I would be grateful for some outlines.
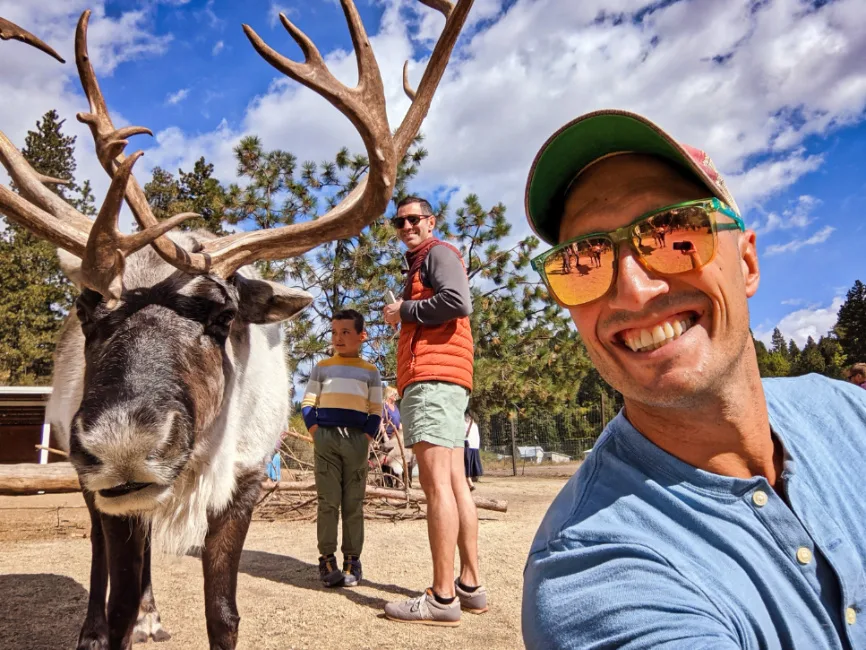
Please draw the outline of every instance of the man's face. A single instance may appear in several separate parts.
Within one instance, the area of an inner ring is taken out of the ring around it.
[[[361,346],[367,337],[366,331],[356,332],[354,321],[350,319],[332,320],[332,345],[337,354],[344,357],[355,357],[359,356]]]
[[[644,268],[627,244],[620,245],[616,281],[607,294],[593,302],[569,309],[591,358],[601,375],[627,398],[648,405],[664,406],[687,405],[719,389],[745,354],[750,338],[747,299],[756,292],[759,279],[754,232],[727,231],[719,233],[716,257],[703,268],[667,277]],[[585,172],[567,196],[559,241],[594,232],[607,232],[628,224],[647,212],[676,203],[710,197],[710,191],[658,158],[628,153],[601,161]],[[624,343],[626,339],[650,335],[662,340],[658,348],[634,351]]]
[[[852,383],[859,385],[866,382],[866,375],[861,372],[856,372],[852,371],[848,376],[848,380]]]
[[[398,208],[396,217],[425,216],[414,226],[407,220],[402,228],[398,230],[398,236],[411,252],[425,241],[432,236],[432,233],[435,226],[435,217],[431,215],[423,215],[423,210],[421,204],[417,203],[409,203]]]

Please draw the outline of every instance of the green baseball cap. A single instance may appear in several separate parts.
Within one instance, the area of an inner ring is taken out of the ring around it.
[[[535,157],[528,176],[525,198],[526,215],[531,228],[544,241],[553,245],[558,244],[559,228],[566,193],[577,176],[590,165],[606,157],[620,153],[638,153],[656,155],[674,162],[693,174],[712,194],[726,203],[739,214],[739,210],[723,179],[706,153],[693,147],[678,142],[651,121],[637,114],[619,110],[601,110],[578,117],[557,130],[544,144]]]

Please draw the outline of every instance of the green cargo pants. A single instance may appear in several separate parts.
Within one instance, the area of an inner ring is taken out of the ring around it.
[[[360,556],[364,540],[364,526],[363,503],[365,495],[369,448],[368,437],[359,429],[340,429],[320,426],[314,433],[315,480],[318,497],[317,528],[318,550],[321,555],[328,555],[336,552],[339,513],[342,509],[343,539],[341,549],[343,554]]]

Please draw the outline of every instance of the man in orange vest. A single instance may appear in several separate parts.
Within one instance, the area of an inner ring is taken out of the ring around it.
[[[391,221],[408,250],[406,254],[409,269],[401,299],[384,307],[384,320],[400,328],[397,365],[397,387],[402,399],[400,405],[406,447],[412,447],[418,463],[420,481],[427,500],[428,533],[433,560],[434,577],[432,586],[419,597],[385,605],[386,618],[397,621],[435,625],[458,626],[462,609],[475,613],[487,612],[487,594],[480,582],[477,546],[478,529],[477,512],[464,475],[464,414],[472,387],[474,350],[469,317],[472,309],[468,280],[461,252],[433,236],[436,219],[429,202],[417,197],[408,197],[399,203],[397,213]],[[454,579],[454,548],[459,548],[461,567],[459,577]]]

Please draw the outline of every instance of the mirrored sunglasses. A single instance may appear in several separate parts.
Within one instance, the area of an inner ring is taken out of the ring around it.
[[[624,242],[631,246],[641,264],[649,270],[666,275],[678,274],[700,268],[712,261],[717,250],[717,231],[738,229],[745,230],[744,223],[734,210],[720,200],[714,198],[675,204],[643,215],[631,224],[609,232],[584,235],[565,242],[533,259],[530,264],[541,276],[551,296],[562,306],[571,307],[588,303],[604,296],[615,283],[619,245]],[[735,223],[717,223],[718,213],[730,217]]]

